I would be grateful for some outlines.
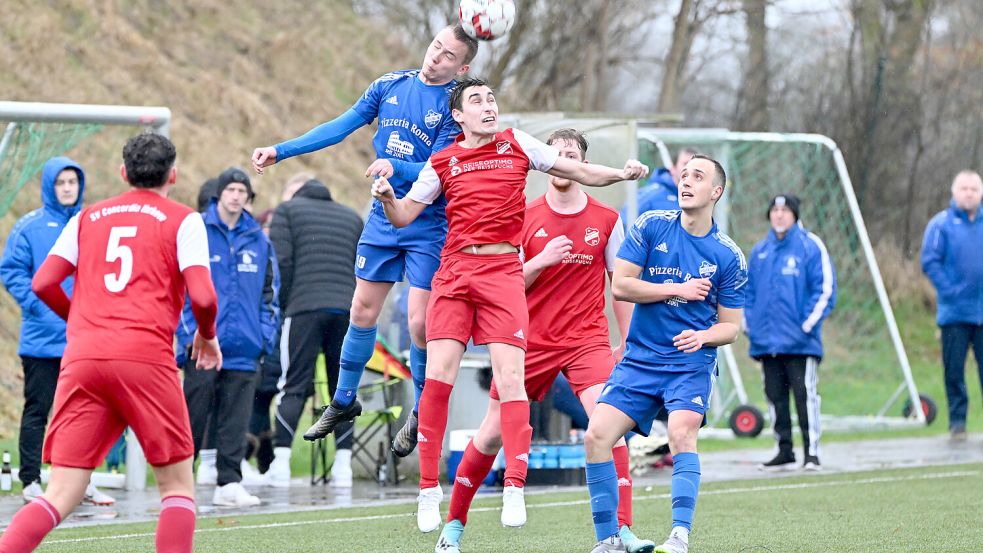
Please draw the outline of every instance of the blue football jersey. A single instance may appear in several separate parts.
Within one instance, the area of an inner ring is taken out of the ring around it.
[[[450,113],[449,102],[450,91],[456,86],[456,80],[443,85],[427,85],[419,79],[419,69],[386,73],[371,84],[352,108],[368,122],[378,118],[378,129],[372,141],[377,157],[413,162],[425,162],[431,154],[454,142],[460,130]],[[393,176],[390,181],[398,198],[403,197],[413,183]],[[437,216],[444,219],[444,203],[442,199],[425,210],[421,217]],[[372,208],[385,220],[381,204],[375,200]]]
[[[681,225],[681,211],[648,211],[639,217],[629,230],[617,256],[642,268],[640,279],[654,283],[681,283],[693,278],[708,278],[711,282],[711,289],[704,301],[688,301],[680,297],[635,306],[628,334],[625,358],[636,362],[674,365],[700,363],[710,367],[716,356],[716,347],[705,347],[694,353],[682,353],[673,344],[673,338],[686,329],[703,330],[717,323],[717,304],[730,308],[743,308],[747,275],[747,263],[742,252],[733,240],[713,225],[709,233],[702,237],[690,235]]]

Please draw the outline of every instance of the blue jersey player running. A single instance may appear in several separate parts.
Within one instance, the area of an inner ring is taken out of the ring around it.
[[[420,69],[387,73],[372,83],[358,101],[345,113],[297,138],[270,147],[258,148],[252,154],[253,167],[261,174],[263,168],[290,157],[315,151],[339,143],[357,129],[378,119],[378,129],[372,142],[378,158],[367,168],[366,177],[387,177],[399,198],[406,194],[430,155],[453,142],[460,131],[450,114],[448,98],[457,77],[466,73],[479,45],[458,25],[446,27],[437,34],[429,46]],[[355,395],[362,373],[374,350],[377,320],[386,298],[394,283],[402,280],[405,274],[409,281],[408,323],[412,340],[410,362],[418,402],[425,379],[426,349],[424,325],[432,278],[438,267],[447,228],[443,201],[435,201],[412,225],[397,229],[388,222],[379,202],[375,201],[357,247],[355,268],[356,286],[350,313],[350,324],[343,342],[338,383],[333,400],[319,421],[303,437],[310,440],[324,437],[340,422],[352,420],[362,412]],[[407,456],[416,447],[417,417],[415,407],[393,444],[394,453]]]
[[[652,421],[661,410],[668,410],[668,437],[674,461],[671,489],[673,526],[668,540],[654,551],[666,553],[686,553],[700,479],[700,463],[696,452],[697,434],[703,422],[716,375],[716,347],[734,342],[738,334],[743,311],[747,266],[745,258],[733,240],[718,230],[712,216],[715,204],[724,191],[726,175],[720,163],[706,156],[697,154],[683,167],[679,184],[680,210],[650,211],[641,215],[630,229],[617,255],[612,288],[615,299],[636,303],[629,331],[625,356],[612,373],[599,398],[585,436],[587,482],[597,540],[592,553],[623,551],[617,520],[618,482],[611,450],[618,439],[633,428],[647,436]]]

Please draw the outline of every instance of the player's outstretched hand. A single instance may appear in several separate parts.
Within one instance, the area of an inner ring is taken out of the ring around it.
[[[693,353],[700,350],[704,346],[704,341],[702,333],[689,329],[688,329],[673,337],[674,343],[678,350],[687,353]]]
[[[564,235],[560,235],[550,240],[539,255],[540,260],[544,268],[553,266],[561,262],[567,253],[572,251],[573,241]]]
[[[705,300],[711,287],[711,283],[709,279],[703,278],[691,279],[683,283],[678,284],[678,290],[677,295],[682,298],[689,301],[701,301]]]
[[[629,159],[626,163],[623,170],[623,180],[638,180],[644,178],[649,172],[649,168],[637,160]]]
[[[389,178],[393,176],[394,172],[393,166],[390,160],[383,158],[379,158],[374,161],[367,169],[365,173],[366,177],[380,177]]]
[[[394,201],[395,199],[394,190],[386,177],[379,177],[372,184],[371,192],[373,197],[381,201]]]
[[[257,174],[263,174],[263,168],[275,164],[277,156],[275,147],[269,146],[271,147],[263,147],[254,149],[251,159],[253,167]]]
[[[221,369],[222,361],[222,354],[217,336],[206,340],[196,331],[193,341],[191,357],[196,360],[196,368],[201,369],[209,370],[213,369],[217,370]]]

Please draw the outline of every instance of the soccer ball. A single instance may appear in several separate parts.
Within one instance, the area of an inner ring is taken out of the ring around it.
[[[493,40],[504,36],[511,28],[515,19],[515,6],[513,0],[461,0],[459,11],[460,21],[466,33],[477,40]]]

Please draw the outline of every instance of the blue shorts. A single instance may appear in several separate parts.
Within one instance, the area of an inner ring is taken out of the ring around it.
[[[706,415],[716,378],[716,361],[710,365],[702,364],[672,365],[642,364],[636,361],[624,360],[615,367],[597,402],[606,403],[618,409],[636,422],[635,432],[648,436],[653,420],[663,411],[687,410]]]
[[[405,276],[412,287],[431,290],[431,282],[440,264],[440,255],[446,235],[446,222],[437,221],[425,211],[418,220],[407,227],[400,229],[393,227],[388,221],[373,210],[367,221],[357,246],[355,268],[355,276],[361,279],[374,282],[401,282]]]

